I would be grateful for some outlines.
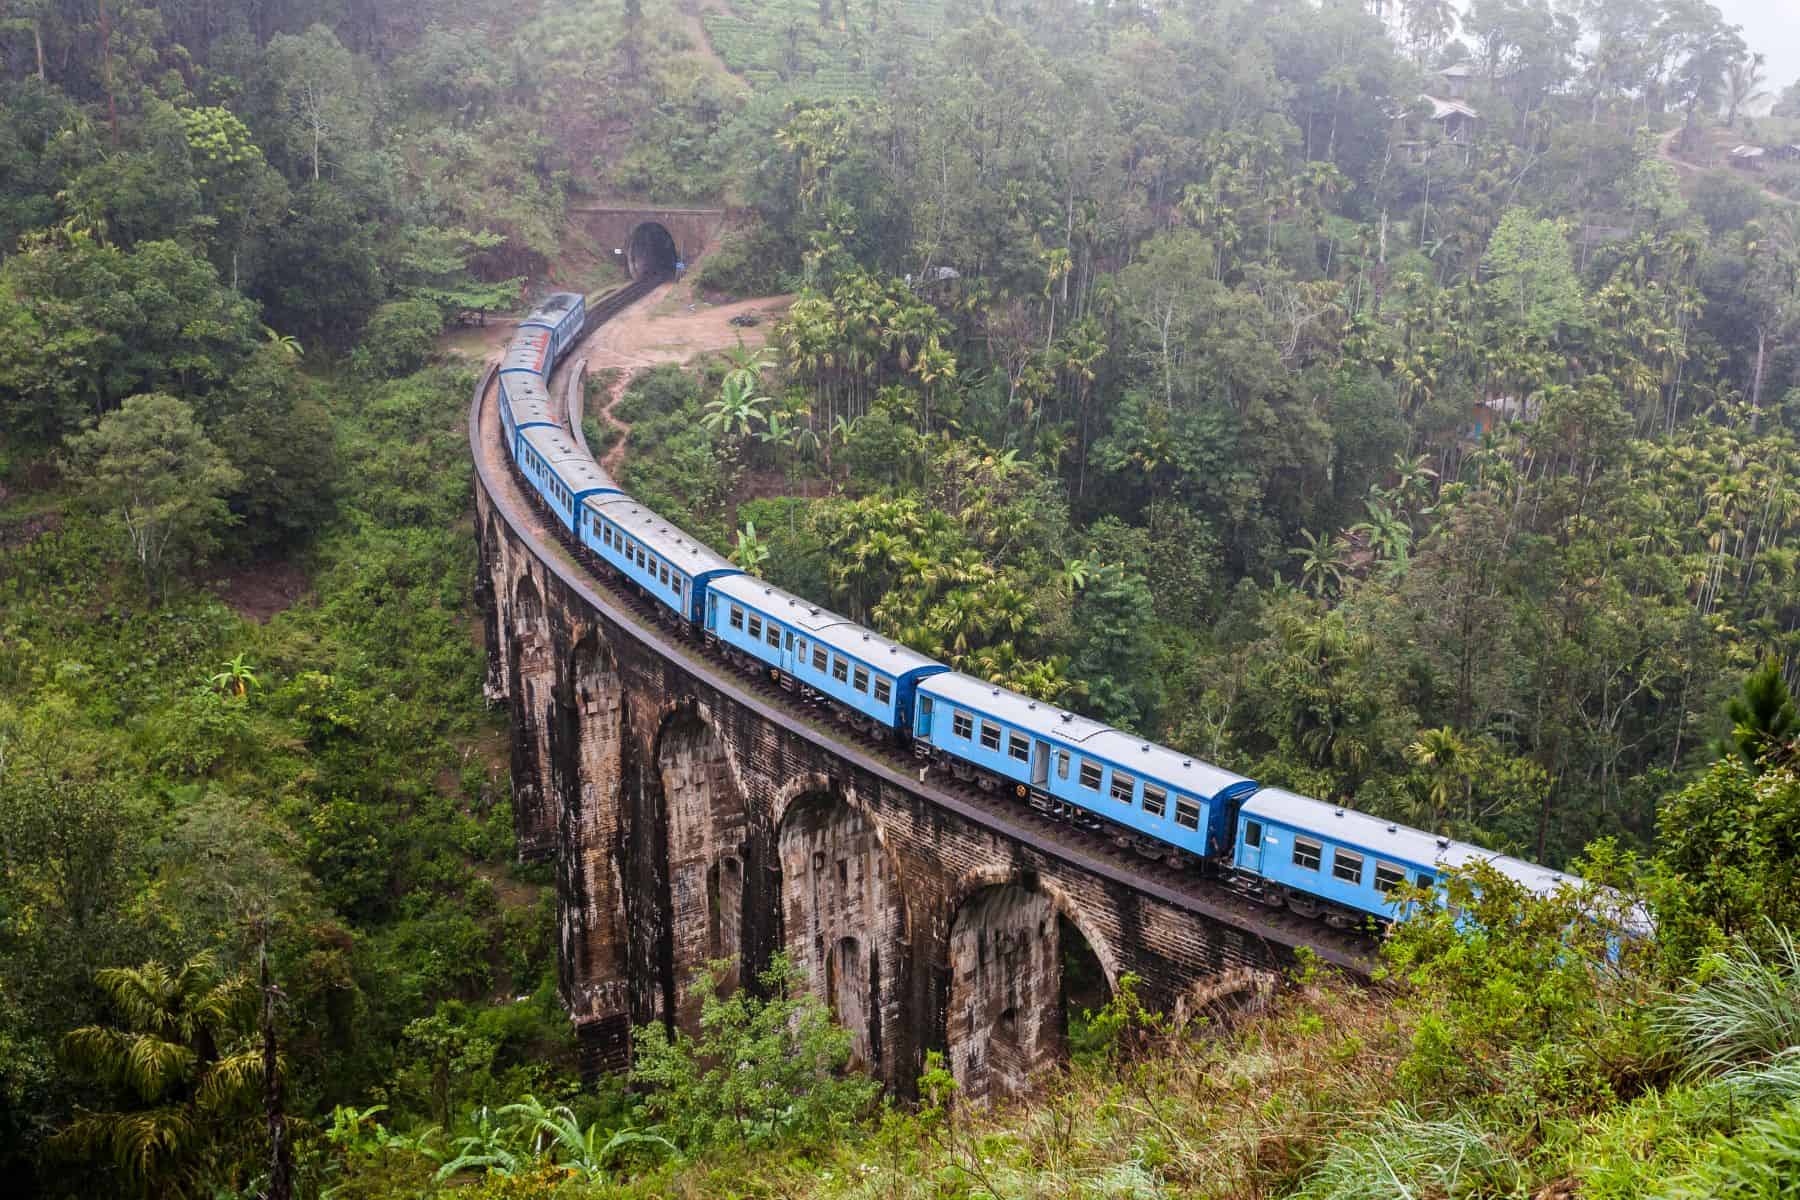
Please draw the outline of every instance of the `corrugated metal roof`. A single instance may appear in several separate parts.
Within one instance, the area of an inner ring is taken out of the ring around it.
[[[577,304],[584,300],[584,296],[578,293],[569,292],[553,293],[539,304],[530,317],[526,318],[528,321],[543,316],[559,319]]]
[[[691,576],[715,570],[737,571],[732,563],[703,543],[629,496],[594,497],[587,502],[633,539]]]

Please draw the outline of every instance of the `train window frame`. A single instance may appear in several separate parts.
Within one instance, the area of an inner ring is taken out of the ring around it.
[[[1291,855],[1291,864],[1300,869],[1316,872],[1321,870],[1324,845],[1321,841],[1297,835],[1292,848]]]
[[[781,628],[771,620],[766,626],[765,641],[771,648],[779,650],[781,646]]]
[[[1068,751],[1060,750],[1056,752],[1056,769],[1058,778],[1065,780],[1069,777],[1070,765],[1070,755]]]
[[[875,675],[873,683],[873,695],[876,702],[883,704],[890,704],[892,697],[892,684],[888,679],[879,675]]]
[[[803,666],[807,663],[809,654],[807,641],[804,637],[795,639],[794,646],[797,664]]]
[[[952,717],[952,731],[955,736],[963,740],[973,740],[974,732],[974,719],[971,714],[959,709],[954,709]]]
[[[815,644],[812,650],[811,662],[813,670],[821,674],[827,673],[829,666],[829,656],[825,649]]]
[[[1424,871],[1417,872],[1416,880],[1417,886],[1424,890],[1432,890],[1437,885],[1437,877],[1432,873]]]
[[[1030,739],[1016,732],[1008,731],[1007,740],[1007,752],[1010,757],[1022,763],[1030,763]]]
[[[1135,776],[1114,767],[1108,789],[1109,796],[1117,802],[1127,805],[1134,803],[1137,780]]]
[[[1380,894],[1386,895],[1406,885],[1407,873],[1404,867],[1377,859],[1373,879],[1373,887]]]
[[[762,641],[763,620],[760,615],[753,612],[748,617],[746,629],[747,636],[753,643]]]
[[[869,673],[866,667],[857,664],[852,671],[852,688],[859,692],[868,693]]]
[[[728,624],[730,628],[742,631],[745,626],[745,613],[742,607],[734,603],[729,606]]]
[[[1363,854],[1338,847],[1333,847],[1333,859],[1332,876],[1336,880],[1358,886],[1362,885],[1364,868],[1367,860]]]
[[[1104,770],[1100,765],[1090,760],[1083,758],[1080,762],[1080,766],[1078,776],[1080,785],[1089,790],[1098,792],[1104,780]]]
[[[1263,827],[1262,822],[1255,820],[1246,820],[1244,834],[1244,843],[1247,848],[1260,848],[1263,843]]]
[[[1195,799],[1177,794],[1175,808],[1175,823],[1180,827],[1196,832],[1200,826],[1201,812],[1199,802]]]
[[[1167,809],[1167,790],[1146,782],[1143,787],[1143,797],[1142,806],[1144,811],[1149,815],[1157,817],[1164,817]]]
[[[833,680],[839,683],[846,683],[849,675],[849,665],[846,659],[835,655],[831,659],[831,673]]]
[[[987,718],[983,718],[980,723],[979,743],[985,749],[996,752],[1000,751],[1001,741],[1001,726]]]

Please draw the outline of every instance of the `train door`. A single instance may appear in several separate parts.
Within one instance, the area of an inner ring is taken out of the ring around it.
[[[1238,851],[1238,863],[1241,868],[1260,873],[1264,834],[1264,829],[1261,822],[1253,818],[1245,818]]]
[[[1042,740],[1035,740],[1034,744],[1031,776],[1032,786],[1040,790],[1047,790],[1051,751],[1048,743]]]

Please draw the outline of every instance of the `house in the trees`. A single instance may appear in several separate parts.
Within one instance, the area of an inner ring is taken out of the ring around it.
[[[1751,171],[1762,171],[1770,153],[1762,146],[1742,144],[1733,148],[1728,155],[1728,161],[1733,168]]]
[[[1407,124],[1407,137],[1397,143],[1412,162],[1425,162],[1435,153],[1452,152],[1466,163],[1469,159],[1480,117],[1478,111],[1461,100],[1421,94],[1415,104],[1402,115]]]
[[[1477,77],[1477,71],[1473,64],[1466,61],[1452,64],[1437,72],[1437,76],[1443,81],[1442,93],[1449,98],[1456,100],[1467,100],[1474,81]]]

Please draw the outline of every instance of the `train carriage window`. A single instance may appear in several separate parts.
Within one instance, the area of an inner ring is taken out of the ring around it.
[[[812,666],[815,671],[823,673],[827,670],[828,662],[827,652],[823,649],[815,646],[812,652]]]
[[[761,617],[753,614],[749,617],[747,630],[750,640],[761,640],[763,625]]]
[[[1112,775],[1109,793],[1114,800],[1128,805],[1133,802],[1136,781],[1134,777],[1115,768]]]
[[[953,713],[952,728],[955,737],[966,740],[971,739],[973,735],[973,719],[970,714],[958,710]]]
[[[1009,733],[1007,747],[1009,756],[1021,762],[1028,762],[1030,757],[1030,746],[1029,739],[1016,733]]]
[[[1434,875],[1429,872],[1420,871],[1417,876],[1417,884],[1420,888],[1429,890],[1435,886],[1436,879]]]
[[[638,566],[642,569],[647,568],[648,564],[648,559],[644,549],[641,545],[637,548],[636,555],[636,559]]]
[[[1083,759],[1080,764],[1079,779],[1081,786],[1093,791],[1099,791],[1102,779],[1102,769],[1099,765],[1088,760]]]
[[[1262,845],[1263,826],[1259,821],[1246,821],[1244,835],[1244,843],[1247,847],[1256,848]]]
[[[831,667],[832,678],[837,682],[842,683],[846,682],[848,678],[848,662],[844,659],[833,655]]]
[[[980,742],[983,747],[990,750],[998,750],[1000,746],[1000,737],[1001,731],[999,726],[984,719],[981,724]]]
[[[731,628],[741,630],[744,628],[744,610],[734,603],[730,608],[729,623]]]
[[[1059,779],[1068,779],[1070,764],[1070,755],[1065,751],[1058,751],[1056,755],[1056,771]]]
[[[885,704],[891,702],[891,682],[885,678],[877,676],[874,681],[874,698],[878,703]]]
[[[1375,889],[1382,894],[1386,894],[1404,885],[1406,881],[1404,869],[1396,865],[1378,861],[1375,868],[1374,881]]]
[[[1359,885],[1361,884],[1364,861],[1363,855],[1338,848],[1333,851],[1333,877],[1339,880]]]
[[[795,644],[795,638],[791,632],[786,632],[784,635],[785,648],[789,651],[793,651]]]
[[[808,656],[807,641],[802,638],[795,641],[795,648],[797,659],[801,665],[804,665]]]
[[[1321,842],[1301,837],[1296,839],[1292,853],[1292,864],[1303,869],[1316,871],[1320,868],[1323,848]]]
[[[852,680],[852,686],[856,691],[866,693],[868,689],[869,675],[865,668],[859,666],[854,669]]]
[[[780,649],[781,632],[778,626],[771,622],[767,627],[765,639],[767,644],[772,648]]]
[[[1180,826],[1189,830],[1198,830],[1200,823],[1200,807],[1196,801],[1178,795],[1176,801],[1175,822]]]
[[[1166,810],[1166,794],[1162,789],[1146,784],[1143,791],[1143,808],[1146,813],[1159,817],[1163,816]]]

